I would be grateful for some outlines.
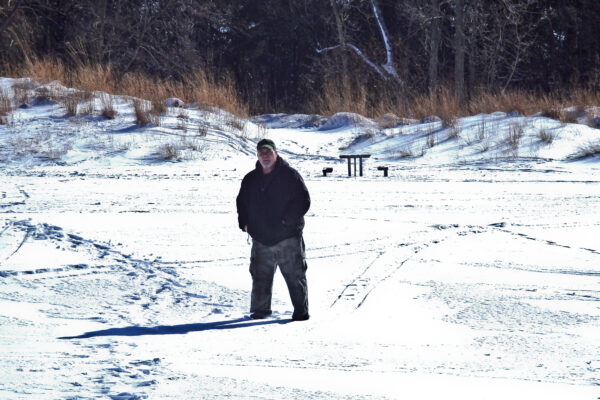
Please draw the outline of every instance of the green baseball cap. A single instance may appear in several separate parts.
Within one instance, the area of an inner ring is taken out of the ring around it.
[[[259,141],[257,145],[257,150],[259,150],[262,148],[267,148],[273,151],[276,151],[276,147],[274,142],[272,140],[268,139],[263,139]]]

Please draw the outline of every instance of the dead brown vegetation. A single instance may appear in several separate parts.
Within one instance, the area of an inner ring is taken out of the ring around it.
[[[81,64],[76,67],[68,68],[60,60],[38,59],[9,69],[8,74],[14,77],[29,77],[42,84],[56,80],[61,82],[65,86],[89,92],[100,91],[115,95],[127,95],[151,100],[157,113],[163,113],[166,107],[165,100],[170,97],[177,97],[188,103],[204,103],[223,109],[240,116],[248,116],[248,106],[241,98],[233,81],[228,75],[218,77],[216,73],[199,70],[184,76],[181,80],[165,80],[134,72],[119,76],[115,73],[110,65],[100,64]]]
[[[432,93],[408,93],[399,100],[392,101],[393,96],[383,96],[376,99],[369,98],[369,91],[366,86],[359,84],[350,84],[333,81],[326,84],[320,95],[315,98],[310,111],[324,115],[330,115],[342,111],[353,112],[383,121],[382,128],[393,125],[388,123],[390,114],[398,117],[398,121],[406,118],[419,120],[432,115],[439,116],[446,127],[451,127],[455,125],[456,118],[484,113],[503,112],[527,116],[541,112],[545,116],[564,122],[576,122],[580,110],[600,105],[600,91],[585,88],[574,89],[569,93],[555,93],[545,94],[516,90],[493,93],[482,91],[461,103],[448,85]]]
[[[543,115],[565,122],[573,121],[572,114],[562,111],[570,107],[588,108],[600,105],[600,91],[586,88],[573,89],[568,93],[541,94],[520,90],[507,90],[503,92],[491,92],[481,91],[472,95],[463,102],[459,101],[450,85],[446,85],[433,92],[406,92],[402,95],[390,88],[381,89],[377,96],[366,83],[351,83],[333,79],[325,84],[320,94],[306,107],[305,111],[323,115],[332,115],[338,112],[351,112],[381,120],[385,114],[394,115],[401,119],[421,119],[427,116],[437,115],[444,121],[451,121],[463,116],[500,111],[508,113],[515,112],[521,115],[531,115],[541,111]],[[33,59],[27,63],[13,68],[4,67],[12,77],[29,77],[41,84],[56,80],[66,86],[88,92],[100,91],[115,95],[126,95],[151,100],[154,114],[165,114],[165,100],[170,97],[181,98],[185,103],[220,108],[240,117],[248,117],[249,107],[242,97],[230,75],[221,75],[209,70],[197,70],[178,80],[165,80],[134,72],[118,75],[109,64],[82,64],[69,68],[58,60],[44,59]]]
[[[13,110],[12,107],[12,103],[9,95],[4,90],[0,88],[0,124],[8,124],[8,119],[11,114]]]
[[[113,99],[111,95],[109,94],[101,94],[100,98],[101,108],[101,115],[105,118],[109,119],[113,119],[115,118],[117,113],[116,112],[114,108]]]

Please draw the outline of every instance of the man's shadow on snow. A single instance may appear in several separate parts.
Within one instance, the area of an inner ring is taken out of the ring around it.
[[[119,328],[113,328],[102,330],[87,332],[78,336],[70,336],[60,337],[57,339],[81,339],[106,336],[134,336],[157,335],[167,335],[186,334],[190,332],[198,332],[212,330],[225,330],[275,324],[286,324],[292,322],[292,319],[258,320],[250,320],[246,318],[240,318],[231,320],[205,323],[199,323],[175,325],[161,325],[153,327],[146,327],[134,326]]]

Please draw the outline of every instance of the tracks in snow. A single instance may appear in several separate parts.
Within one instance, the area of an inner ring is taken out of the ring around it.
[[[487,230],[482,227],[460,227],[456,225],[433,225],[431,229],[414,234],[421,239],[408,243],[393,243],[393,240],[387,240],[383,243],[385,248],[374,250],[376,254],[372,261],[345,285],[331,304],[330,308],[339,307],[346,307],[358,309],[364,304],[369,295],[404,266],[407,262],[429,247],[436,245],[452,237],[478,234]],[[367,247],[364,251],[369,251]]]
[[[333,301],[329,308],[346,307],[358,310],[365,302],[371,293],[403,267],[408,262],[424,250],[441,243],[451,238],[468,236],[493,231],[502,232],[518,238],[539,242],[549,246],[554,246],[566,249],[572,249],[599,255],[598,250],[581,247],[576,248],[549,240],[537,238],[522,233],[514,232],[505,228],[506,223],[496,223],[484,226],[434,225],[428,230],[418,232],[412,235],[414,240],[408,243],[395,241],[391,236],[361,245],[351,251],[340,254],[319,254],[313,258],[320,258],[345,256],[363,253],[374,253],[373,257],[369,264],[345,284]],[[587,276],[600,276],[600,271],[586,271],[563,269],[547,269],[542,268],[534,270],[526,269],[530,272],[551,273]],[[316,250],[319,252],[325,252],[333,247],[324,247]],[[505,268],[518,269],[513,265]]]

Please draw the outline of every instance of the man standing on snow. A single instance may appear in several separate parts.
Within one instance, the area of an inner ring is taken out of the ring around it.
[[[239,227],[252,237],[250,271],[253,283],[252,287],[250,312],[253,319],[262,319],[271,314],[271,300],[274,274],[278,265],[286,282],[294,309],[292,320],[301,321],[309,319],[306,271],[305,248],[302,233],[304,226],[304,217],[310,206],[310,196],[302,178],[297,171],[278,155],[275,144],[271,139],[263,139],[257,143],[257,161],[256,168],[244,177],[236,201]]]

